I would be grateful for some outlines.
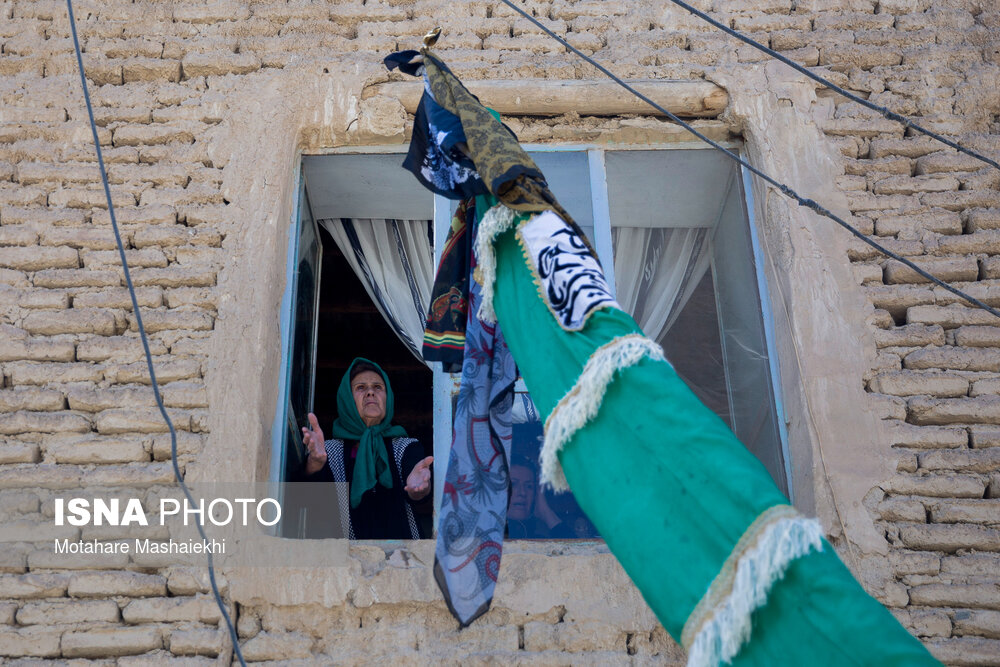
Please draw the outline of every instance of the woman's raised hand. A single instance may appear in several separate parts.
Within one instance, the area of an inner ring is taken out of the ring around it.
[[[319,425],[315,414],[308,413],[309,428],[302,427],[303,440],[308,452],[308,456],[306,464],[306,473],[311,475],[321,470],[326,463],[327,457],[324,435]]]
[[[412,500],[419,500],[425,497],[430,491],[430,483],[431,475],[430,466],[433,462],[433,456],[428,456],[416,465],[407,477],[405,489]]]

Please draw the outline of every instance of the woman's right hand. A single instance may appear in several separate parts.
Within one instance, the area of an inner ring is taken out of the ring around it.
[[[327,457],[324,435],[319,425],[315,414],[308,413],[309,428],[302,427],[303,441],[307,449],[308,453],[306,464],[306,473],[310,475],[314,474],[322,469],[326,465]]]

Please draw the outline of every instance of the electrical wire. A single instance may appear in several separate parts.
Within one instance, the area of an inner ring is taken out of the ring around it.
[[[564,39],[557,35],[532,16],[509,0],[500,0],[526,18],[558,42],[593,66],[624,88],[629,91],[700,139],[726,155],[732,160],[780,191],[798,204],[832,220],[863,242],[890,258],[902,263],[919,275],[970,303],[1000,318],[1000,312],[982,301],[956,288],[934,276],[911,261],[888,249],[859,231],[836,215],[813,200],[802,197],[788,186],[778,181],[711,139],[677,116],[635,89],[597,62],[574,47]]]
[[[174,475],[188,502],[194,505],[195,501],[184,481],[177,462],[177,438],[175,428],[165,408],[158,386],[149,345],[126,258],[124,249],[115,214],[107,176],[85,75],[72,4],[72,0],[66,0],[73,42],[91,129],[92,133],[112,227],[139,334],[141,341],[155,399],[161,415],[167,425],[171,440],[171,457]],[[213,595],[229,632],[235,654],[242,666],[246,664],[240,649],[235,628],[220,594],[215,576],[213,559],[211,549],[206,549],[209,577]],[[196,526],[203,543],[207,543],[208,539],[200,520]]]
[[[922,127],[908,118],[852,93],[822,77],[774,50],[729,27],[681,0],[669,0],[674,4],[723,31],[787,65],[831,90],[869,109],[877,112],[886,118],[900,123],[904,126],[929,137],[1000,170],[1000,164],[975,151],[966,148],[932,131]]]

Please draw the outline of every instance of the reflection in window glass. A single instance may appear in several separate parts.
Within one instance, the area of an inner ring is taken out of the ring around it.
[[[734,423],[731,418],[725,371],[720,338],[714,286],[710,272],[706,272],[666,333],[658,341],[678,374],[699,399],[732,428]]]
[[[303,221],[299,247],[299,261],[296,269],[295,316],[292,363],[290,378],[290,409],[301,426],[306,424],[305,415],[311,410],[314,386],[316,335],[316,315],[322,250],[312,220]]]
[[[555,494],[550,490],[543,490],[539,482],[540,467],[538,457],[543,439],[543,424],[537,420],[513,424],[513,438],[510,465],[510,498],[507,517],[507,536],[512,539],[550,539],[597,538],[599,533],[580,508],[570,492]],[[527,394],[518,394],[516,401],[527,399]]]
[[[291,346],[285,414],[285,450],[284,479],[288,479],[303,463],[305,452],[300,440],[299,428],[307,424],[306,414],[311,410],[315,382],[316,360],[316,319],[322,256],[322,248],[303,186],[300,192],[298,235],[296,242],[297,252],[291,278],[293,285],[292,295],[294,300],[290,328]]]
[[[703,228],[652,228],[614,227],[612,233],[615,261],[616,294],[619,303],[626,312],[630,313],[648,337],[658,341],[671,327],[709,267],[711,252],[710,230]]]

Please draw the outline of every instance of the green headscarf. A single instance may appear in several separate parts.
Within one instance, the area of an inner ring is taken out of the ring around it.
[[[337,394],[338,416],[334,422],[332,432],[334,437],[346,440],[358,440],[359,444],[352,478],[350,499],[351,507],[356,507],[360,504],[363,494],[378,483],[387,488],[392,488],[393,484],[389,461],[382,438],[387,437],[403,437],[407,434],[402,427],[391,424],[394,411],[394,397],[386,374],[378,365],[368,359],[354,358],[342,379]],[[377,425],[369,427],[362,421],[356,406],[351,388],[351,370],[360,362],[371,364],[381,376],[385,384],[386,394],[386,410],[384,419]]]

